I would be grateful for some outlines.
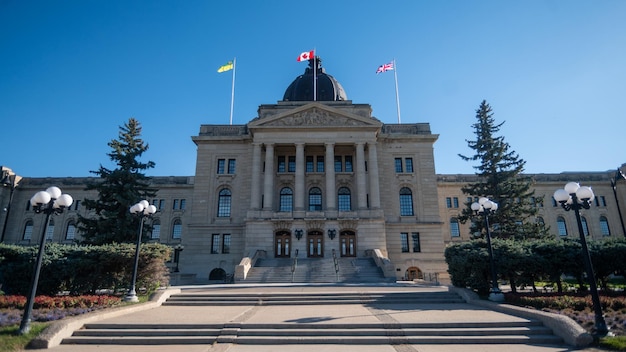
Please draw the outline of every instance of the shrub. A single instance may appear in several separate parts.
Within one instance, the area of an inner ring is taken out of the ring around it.
[[[134,264],[135,244],[115,244],[99,246],[64,245],[51,243],[46,245],[38,287],[38,292],[49,296],[53,296],[60,292],[68,292],[72,295],[94,294],[99,290],[105,289],[115,291],[128,288]],[[0,282],[7,293],[25,295],[29,289],[37,250],[36,246],[20,246],[0,244]],[[145,288],[150,292],[168,283],[168,270],[164,263],[170,258],[171,247],[159,244],[142,244],[140,253],[137,277],[137,286]]]

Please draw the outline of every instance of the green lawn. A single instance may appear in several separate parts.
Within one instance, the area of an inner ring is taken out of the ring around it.
[[[18,335],[19,325],[10,326],[8,327],[0,328],[0,351],[7,352],[19,351],[24,350],[30,341],[44,330],[51,323],[43,323],[33,322],[31,325],[31,329],[28,334],[22,335]]]

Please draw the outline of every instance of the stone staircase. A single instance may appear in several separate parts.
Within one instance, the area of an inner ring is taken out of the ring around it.
[[[381,269],[377,267],[373,259],[369,258],[344,258],[337,258],[337,271],[333,258],[298,258],[296,263],[294,258],[277,258],[259,259],[254,267],[250,269],[244,283],[370,283],[395,282],[395,278],[385,278]]]
[[[378,322],[335,323],[329,322],[305,322],[251,323],[236,321],[206,324],[174,324],[162,322],[128,323],[89,323],[72,336],[63,340],[63,344],[136,345],[178,345],[228,343],[247,345],[321,344],[368,345],[411,344],[535,344],[551,345],[561,344],[562,340],[538,321],[456,322],[449,323],[435,322],[403,322],[382,320]],[[390,305],[406,304],[414,307],[418,305],[456,308],[463,300],[458,295],[446,291],[426,292],[386,292],[361,294],[348,292],[330,293],[299,293],[279,292],[275,293],[217,294],[208,292],[184,293],[172,296],[163,304],[167,306],[199,306],[244,305],[253,307],[285,305],[327,305],[340,304],[344,305],[359,304],[372,309],[384,309]]]

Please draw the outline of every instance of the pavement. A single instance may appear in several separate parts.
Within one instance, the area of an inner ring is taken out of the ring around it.
[[[426,291],[449,290],[442,286],[386,285],[236,285],[185,286],[175,287],[162,294],[160,300],[137,305],[127,308],[93,314],[88,317],[71,319],[66,322],[57,322],[53,333],[48,333],[48,339],[57,340],[48,350],[52,352],[81,352],[88,351],[111,352],[129,351],[138,352],[238,352],[290,351],[307,352],[346,352],[350,351],[367,352],[454,352],[461,351],[484,352],[506,352],[535,351],[540,352],[575,351],[602,351],[594,348],[576,348],[568,345],[550,346],[515,344],[504,345],[498,344],[431,345],[423,344],[397,345],[340,345],[328,344],[306,345],[241,345],[222,343],[208,345],[57,345],[63,333],[67,336],[86,322],[111,323],[163,322],[172,323],[212,323],[239,322],[268,324],[292,322],[313,323],[361,323],[386,321],[409,322],[458,322],[527,321],[528,317],[523,314],[506,313],[492,309],[498,305],[463,303],[440,305],[422,305],[418,307],[390,306],[383,309],[374,309],[370,306],[359,304],[276,306],[227,305],[223,306],[160,306],[170,293],[202,291],[240,293],[308,292],[376,292],[421,290]]]

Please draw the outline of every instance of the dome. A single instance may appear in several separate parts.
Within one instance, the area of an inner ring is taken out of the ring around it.
[[[333,76],[326,74],[325,70],[321,67],[321,60],[318,56],[316,59],[309,60],[309,66],[305,69],[305,73],[297,77],[289,86],[284,94],[283,101],[313,101],[313,78],[314,80],[313,68],[316,63],[317,69],[316,75],[317,79],[317,89],[316,101],[343,101],[348,100],[345,92],[342,86]]]

